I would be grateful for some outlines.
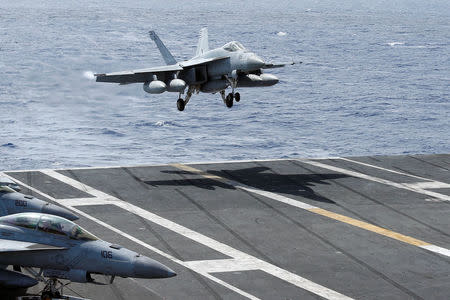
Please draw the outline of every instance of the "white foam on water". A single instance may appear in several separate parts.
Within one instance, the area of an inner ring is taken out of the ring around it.
[[[387,43],[387,44],[392,47],[400,45],[404,45],[404,42],[391,42]]]
[[[287,34],[288,33],[284,32],[281,31],[276,34],[279,36],[286,36]]]

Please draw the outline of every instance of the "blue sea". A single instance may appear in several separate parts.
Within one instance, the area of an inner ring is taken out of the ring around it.
[[[252,159],[432,153],[450,153],[450,1],[383,1],[377,0],[351,1],[210,1],[204,0],[182,1],[101,1],[97,0],[59,1],[16,1],[0,1],[0,170],[146,164],[182,162]],[[242,101],[227,109],[218,95],[200,94],[193,97],[183,113],[176,110],[176,93],[151,95],[144,92],[141,84],[120,85],[94,82],[92,74],[165,65],[158,51],[148,36],[148,30],[155,30],[178,60],[193,57],[200,27],[209,27],[210,47],[217,47],[235,39],[268,61],[280,62],[300,61],[304,64],[269,71],[280,78],[279,84],[266,88],[240,89]]]

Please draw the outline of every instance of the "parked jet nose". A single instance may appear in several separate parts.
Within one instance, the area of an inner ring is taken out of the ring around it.
[[[262,68],[265,64],[265,62],[260,58],[256,55],[252,54],[254,55],[250,55],[247,59],[247,65],[249,70],[256,70]]]
[[[173,270],[156,261],[144,256],[140,256],[136,258],[134,265],[134,272],[135,277],[140,278],[167,278],[176,276],[176,274]]]
[[[68,219],[72,221],[79,219],[79,217],[75,215],[67,209],[64,208],[53,204],[45,204],[42,209],[42,213],[51,214],[51,215],[55,215]]]

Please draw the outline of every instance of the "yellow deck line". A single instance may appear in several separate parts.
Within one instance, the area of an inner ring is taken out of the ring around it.
[[[342,222],[376,233],[394,239],[413,245],[418,246],[425,246],[430,245],[429,243],[395,232],[378,226],[349,217],[319,208],[311,208],[313,209],[308,209],[308,211]]]
[[[304,210],[336,220],[368,231],[388,237],[408,244],[420,247],[433,245],[423,241],[412,237],[395,232],[385,228],[381,227],[362,221],[336,213],[321,208],[315,207],[310,208],[303,208]],[[187,165],[179,164],[172,164],[173,167],[196,174],[206,178],[220,181],[225,182],[234,186],[238,188],[247,188],[244,184],[239,183],[232,180],[229,180],[219,176],[210,174],[201,170],[192,167]],[[251,189],[256,190],[252,187]],[[300,202],[302,201],[294,200]]]

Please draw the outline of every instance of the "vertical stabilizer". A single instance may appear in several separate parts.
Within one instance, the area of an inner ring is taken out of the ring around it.
[[[163,58],[167,65],[172,65],[177,63],[177,62],[174,58],[170,52],[159,38],[157,34],[153,31],[150,31],[149,34],[151,39],[154,41],[158,48]]]
[[[201,55],[206,52],[209,51],[208,38],[208,29],[205,27],[200,30],[200,37],[198,43],[196,52],[195,56],[197,56]]]

